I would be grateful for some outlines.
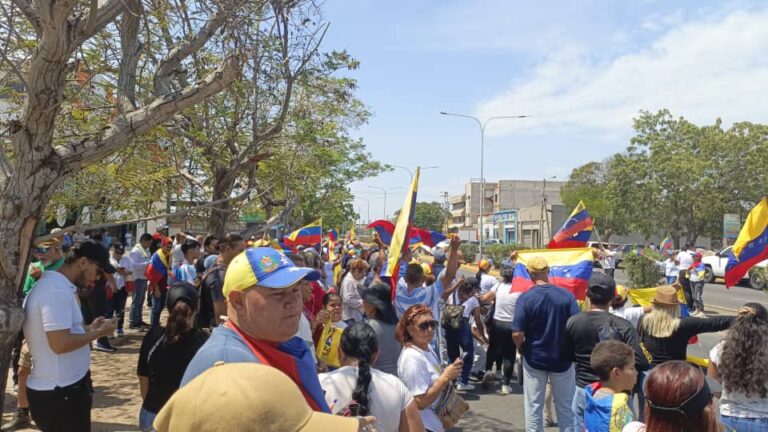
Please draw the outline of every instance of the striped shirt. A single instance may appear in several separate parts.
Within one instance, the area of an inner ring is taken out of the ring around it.
[[[401,318],[407,309],[414,305],[421,304],[428,306],[432,309],[434,318],[439,316],[439,302],[444,292],[444,287],[439,277],[434,284],[427,287],[418,287],[409,293],[406,282],[401,278],[398,283],[395,296],[395,309],[399,319]]]

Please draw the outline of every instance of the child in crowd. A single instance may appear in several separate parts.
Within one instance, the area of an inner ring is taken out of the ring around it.
[[[608,340],[599,343],[592,352],[590,361],[592,369],[601,380],[586,387],[586,406],[584,416],[586,427],[590,432],[608,432],[620,430],[627,424],[633,421],[633,415],[628,404],[629,400],[629,393],[636,383],[637,373],[635,366],[635,354],[633,348],[622,342],[614,340]]]

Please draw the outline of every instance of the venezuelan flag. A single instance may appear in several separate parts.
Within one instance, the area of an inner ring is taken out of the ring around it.
[[[597,382],[587,386],[584,390],[586,395],[586,403],[584,415],[586,430],[593,432],[621,432],[626,425],[635,419],[628,405],[629,397],[626,393],[617,393],[603,397],[595,398],[595,394],[601,387],[601,383]]]
[[[441,233],[436,231],[420,228],[413,227],[411,229],[410,244],[421,244],[425,245],[429,247],[434,247],[440,242],[446,239],[447,237]]]
[[[320,244],[322,240],[322,218],[321,218],[308,225],[305,226],[293,232],[283,240],[287,246],[305,245],[313,245]]]
[[[145,275],[148,281],[156,284],[163,280],[167,280],[170,259],[163,252],[161,248],[152,255],[150,262],[145,271]]]
[[[728,288],[738,283],[751,268],[760,262],[768,258],[768,199],[763,197],[761,201],[751,210],[730,253],[725,273],[725,283]]]
[[[387,263],[386,276],[391,278],[392,298],[394,300],[398,278],[391,276],[399,274],[401,258],[405,249],[408,245],[408,240],[415,213],[420,168],[418,166],[415,171],[411,186],[407,194],[397,220],[390,245],[390,251]]]
[[[338,239],[338,233],[336,229],[335,228],[331,228],[333,229],[328,230],[327,234],[328,240],[336,242]]]
[[[582,200],[578,204],[564,224],[551,240],[547,246],[548,249],[570,248],[578,248],[585,247],[591,236],[593,227],[593,222]]]
[[[350,230],[348,234],[349,238],[349,241],[352,242],[356,241],[356,227],[354,222],[352,222],[351,225]]]
[[[379,238],[384,244],[389,245],[391,242],[395,227],[393,223],[387,220],[377,220],[370,223],[366,228],[375,230],[379,237]]]
[[[574,249],[559,249],[531,250],[519,251],[513,275],[511,292],[525,292],[533,286],[533,282],[527,269],[527,262],[534,257],[539,256],[545,259],[549,265],[549,282],[566,289],[573,293],[577,300],[584,300],[593,268],[594,259],[590,248],[576,248]]]
[[[665,254],[672,249],[673,244],[672,240],[668,237],[664,237],[666,238],[661,242],[660,247],[660,251],[663,256]]]

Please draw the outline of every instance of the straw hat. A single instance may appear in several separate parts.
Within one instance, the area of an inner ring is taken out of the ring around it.
[[[680,304],[679,300],[677,296],[677,292],[676,288],[670,285],[667,285],[658,287],[654,296],[652,303],[658,305],[667,305],[672,306]]]

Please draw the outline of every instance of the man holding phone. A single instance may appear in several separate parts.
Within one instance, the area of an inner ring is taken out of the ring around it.
[[[32,357],[32,369],[27,384],[27,393],[32,417],[38,427],[43,431],[67,429],[67,430],[90,431],[90,413],[92,402],[92,386],[89,369],[90,361],[90,342],[100,337],[111,335],[116,327],[114,321],[97,317],[88,328],[83,324],[83,317],[77,298],[77,288],[84,289],[103,273],[115,273],[115,268],[110,264],[108,251],[100,242],[86,240],[73,246],[66,254],[63,265],[56,271],[44,272],[30,292],[25,302],[25,318],[23,329]]]

